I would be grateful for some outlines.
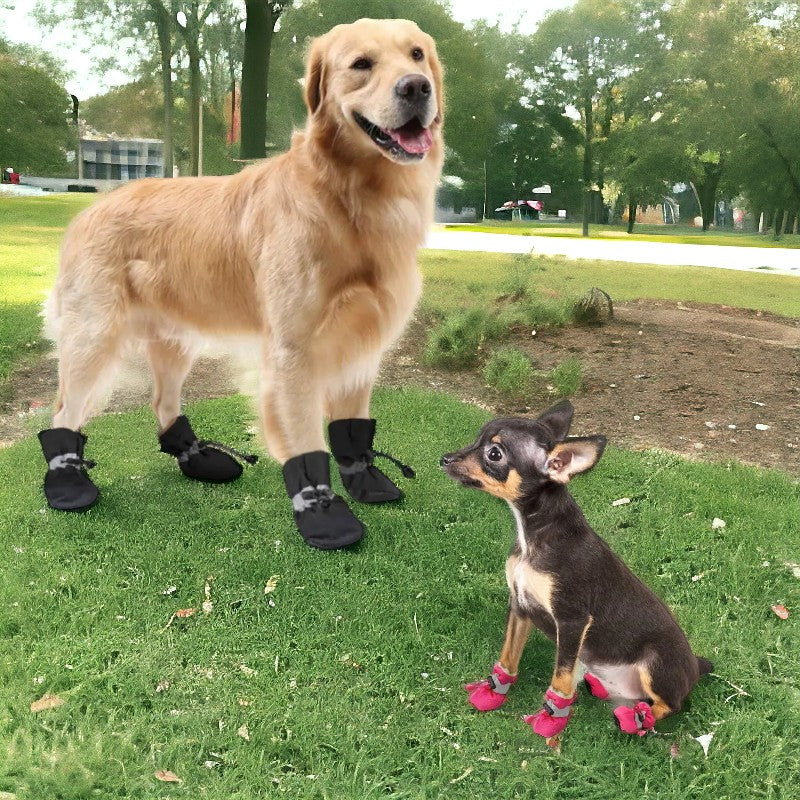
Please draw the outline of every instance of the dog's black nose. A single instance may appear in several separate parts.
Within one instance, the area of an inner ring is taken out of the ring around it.
[[[431,84],[428,78],[421,74],[410,74],[401,78],[395,85],[395,93],[403,100],[409,103],[417,103],[428,100],[431,94],[432,89]]]
[[[455,460],[455,456],[451,454],[446,454],[441,457],[440,462],[440,466],[445,467],[451,463]]]

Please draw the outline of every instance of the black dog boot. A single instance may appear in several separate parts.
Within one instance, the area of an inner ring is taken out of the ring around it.
[[[401,491],[386,475],[373,465],[374,458],[378,456],[388,459],[399,467],[405,477],[412,478],[416,475],[413,470],[388,454],[372,450],[376,421],[372,419],[344,419],[332,421],[328,426],[331,450],[337,462],[343,484],[352,498],[363,503],[380,503],[398,500],[403,496]]]
[[[283,475],[288,495],[292,502],[296,524],[306,543],[313,547],[325,550],[343,548],[360,540],[365,532],[363,526],[341,497],[334,494],[330,487],[330,469],[329,454],[324,451],[313,451],[289,459],[283,466]]]
[[[84,448],[87,438],[79,432],[66,428],[55,428],[41,431],[38,435],[44,456],[48,463],[48,469],[44,481],[44,493],[50,507],[59,510],[83,510],[93,505],[99,497],[99,491],[86,473],[86,469],[95,466],[95,462],[83,459]]]
[[[206,440],[198,440],[186,416],[182,415],[165,431],[159,437],[161,451],[176,457],[181,471],[188,477],[205,482],[222,483],[234,480],[242,475],[242,468],[236,458],[253,465],[258,460],[256,456],[243,454],[222,444]]]

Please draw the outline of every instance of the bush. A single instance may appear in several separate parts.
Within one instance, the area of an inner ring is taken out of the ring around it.
[[[430,332],[424,354],[425,364],[452,369],[472,367],[477,363],[480,349],[485,341],[501,338],[505,331],[505,327],[501,320],[480,309],[474,309],[467,311],[459,311],[446,316],[440,324]]]
[[[533,370],[531,362],[523,352],[514,347],[503,347],[492,353],[484,367],[483,376],[487,384],[493,387],[507,400],[523,400],[529,395]]]
[[[574,396],[581,389],[583,382],[583,369],[580,360],[575,357],[571,357],[554,367],[549,376],[549,383],[553,386],[554,392],[560,398],[566,398]]]

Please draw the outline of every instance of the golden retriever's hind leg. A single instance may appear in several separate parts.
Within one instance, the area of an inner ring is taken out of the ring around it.
[[[289,458],[289,450],[286,437],[280,422],[276,405],[276,392],[269,379],[269,375],[265,373],[262,384],[260,395],[260,417],[264,442],[271,456],[282,464]]]
[[[99,490],[86,473],[95,463],[83,457],[87,438],[80,430],[94,410],[98,398],[110,379],[117,354],[118,342],[116,335],[94,336],[90,331],[75,323],[71,328],[64,328],[59,343],[59,389],[53,417],[53,427],[39,432],[38,436],[47,467],[44,482],[44,494],[50,507],[63,511],[83,510],[93,505],[99,497]]]
[[[158,420],[160,434],[170,427],[181,413],[181,393],[184,382],[194,362],[194,353],[189,350],[178,342],[155,338],[147,343],[147,353],[153,378],[153,387],[152,408]]]
[[[117,361],[119,344],[116,335],[97,340],[86,334],[79,336],[72,334],[59,342],[59,389],[53,416],[53,427],[78,431],[93,414],[97,402],[110,382]]]

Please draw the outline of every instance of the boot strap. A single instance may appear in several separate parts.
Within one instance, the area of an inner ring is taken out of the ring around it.
[[[76,468],[85,468],[90,469],[96,466],[96,462],[89,460],[85,460],[76,453],[66,453],[57,455],[48,461],[48,470],[52,471],[71,467]]]
[[[178,463],[186,463],[192,457],[201,453],[204,448],[211,447],[249,464],[255,464],[258,460],[257,455],[246,454],[218,442],[207,440],[195,440],[192,443],[189,448],[180,453],[177,457]]]
[[[410,479],[415,477],[415,471],[409,466],[404,464],[389,454],[379,451],[370,450],[367,451],[366,458],[355,460],[349,465],[343,464],[337,460],[339,470],[342,475],[353,475],[365,471],[368,467],[372,466],[375,457],[380,457],[388,460],[397,466],[405,477]]]
[[[301,512],[309,510],[316,510],[320,505],[324,510],[336,496],[328,484],[320,484],[315,487],[311,486],[304,487],[292,497],[292,503],[293,507],[296,512]]]

